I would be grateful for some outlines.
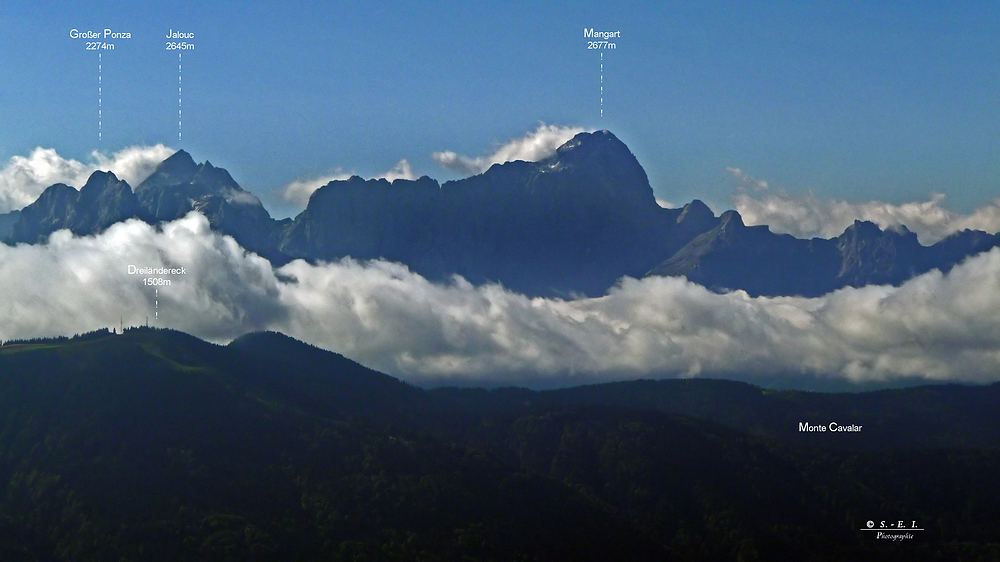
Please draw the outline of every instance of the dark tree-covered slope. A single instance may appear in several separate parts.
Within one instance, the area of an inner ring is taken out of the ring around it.
[[[4,560],[675,560],[988,560],[1000,555],[1000,491],[994,477],[1000,466],[1000,450],[989,427],[995,424],[996,387],[932,387],[853,394],[779,392],[727,381],[639,381],[552,391],[420,389],[277,333],[251,334],[221,347],[169,330],[133,329],[120,336],[100,331],[83,337],[8,343],[0,348],[0,552]],[[827,416],[865,425],[865,440],[852,444],[788,434],[787,425],[804,418],[826,423]],[[919,521],[925,532],[901,544],[877,539],[860,529],[868,521]],[[907,422],[916,437],[902,433]]]
[[[631,535],[627,524],[595,502],[550,479],[508,466],[474,449],[427,436],[399,422],[400,415],[419,418],[426,398],[416,389],[326,352],[263,335],[244,339],[221,348],[178,333],[138,329],[122,335],[65,342],[40,342],[0,347],[0,475],[6,484],[0,503],[0,547],[5,559],[42,560],[413,560],[610,559],[619,552],[650,561],[657,548]],[[276,342],[273,351],[259,346]]]

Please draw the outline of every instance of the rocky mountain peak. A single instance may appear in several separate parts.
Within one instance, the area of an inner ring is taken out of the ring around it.
[[[873,222],[865,220],[855,220],[853,224],[846,229],[842,236],[857,237],[873,237],[881,235],[884,232]]]
[[[576,135],[557,149],[555,157],[560,158],[592,158],[596,155],[611,156],[620,156],[624,154],[631,154],[627,146],[608,130],[602,130],[591,132],[583,132]]]
[[[584,167],[591,171],[600,171],[613,174],[623,179],[639,179],[641,183],[648,183],[645,173],[638,161],[625,144],[609,131],[603,130],[590,133],[586,132],[578,134],[558,148],[556,154],[538,163],[544,166],[558,163],[558,167]]]
[[[179,150],[159,164],[151,175],[137,187],[136,192],[141,191],[148,187],[160,185],[170,185],[190,182],[201,169],[188,152]]]
[[[91,174],[86,183],[79,191],[80,202],[85,205],[88,205],[95,201],[100,200],[110,193],[110,197],[121,197],[123,193],[127,191],[128,195],[132,195],[132,190],[128,183],[120,179],[112,172],[96,171]]]
[[[244,191],[225,169],[215,167],[207,160],[203,165],[199,167],[198,171],[190,181],[193,183],[205,186],[210,192],[219,192],[227,188],[239,191]]]
[[[690,221],[696,223],[702,223],[708,220],[715,218],[714,214],[706,204],[700,200],[696,199],[683,207],[677,219],[678,224]]]
[[[722,230],[737,230],[746,228],[741,216],[736,210],[726,210],[720,217],[720,224],[719,228]]]

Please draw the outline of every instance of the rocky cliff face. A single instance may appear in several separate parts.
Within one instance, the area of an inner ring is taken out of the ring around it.
[[[702,234],[646,275],[682,276],[716,290],[743,289],[753,296],[801,295],[817,296],[848,286],[857,287],[873,284],[897,285],[916,275],[935,269],[947,271],[966,257],[1000,245],[1000,238],[986,233],[968,231],[954,235],[931,246],[922,246],[914,233],[904,228],[882,231],[875,223],[858,221],[837,238],[805,240],[773,233],[765,226],[746,227],[737,211],[728,211],[722,215],[718,226]]]
[[[966,257],[999,245],[998,235],[965,230],[926,248],[905,228],[883,231],[872,223],[857,222],[837,238],[804,240],[772,233],[766,226],[747,227],[735,210],[716,217],[704,203],[696,200],[680,209],[660,209],[641,165],[623,143],[607,130],[577,135],[544,161],[499,163],[480,175],[441,184],[427,177],[412,181],[364,180],[358,177],[332,182],[314,192],[306,209],[293,220],[274,221],[255,196],[242,189],[226,170],[195,162],[184,150],[171,156],[134,190],[109,172],[96,172],[80,190],[61,184],[53,185],[21,212],[0,216],[0,233],[8,243],[39,243],[56,230],[66,228],[81,236],[96,233],[119,221],[134,217],[150,223],[173,220],[195,209],[206,216],[214,230],[233,236],[243,247],[281,265],[294,258],[329,261],[349,256],[361,260],[381,258],[401,262],[432,280],[444,280],[457,273],[473,283],[497,282],[524,294],[550,296],[601,295],[624,276],[679,275],[716,290],[742,289],[753,295],[818,295],[847,286],[899,283],[931,269],[948,270]]]
[[[5,239],[10,243],[35,243],[43,241],[55,230],[68,229],[78,235],[87,235],[102,231],[113,224],[136,216],[137,201],[129,185],[109,172],[95,172],[79,191],[64,184],[56,184],[47,188],[37,200],[23,209]]]
[[[36,201],[22,210],[12,223],[5,238],[7,244],[43,242],[55,230],[66,229],[78,235],[88,235],[101,232],[113,224],[135,217],[153,224],[178,219],[194,209],[205,214],[214,229],[232,236],[247,249],[269,256],[275,246],[275,230],[280,223],[272,219],[256,197],[242,189],[226,170],[213,167],[209,162],[199,165],[185,151],[179,151],[158,166],[154,173],[135,189],[109,172],[94,172],[80,191],[63,184],[50,185]]]
[[[138,217],[150,223],[173,220],[193,210],[201,212],[207,217],[213,229],[230,235],[245,248],[280,262],[280,257],[275,253],[277,229],[284,224],[272,219],[257,197],[241,188],[226,170],[215,167],[209,162],[197,165],[188,153],[181,150],[166,160],[145,180],[136,187],[135,194],[138,201]]]
[[[20,218],[21,210],[16,210],[5,214],[0,214],[0,240],[5,240],[13,228]]]
[[[495,281],[521,292],[546,295],[601,294],[624,275],[639,276],[715,220],[703,205],[680,218],[681,211],[659,208],[645,173],[627,147],[608,131],[579,134],[546,160],[531,163],[518,161],[495,165],[483,174],[441,185],[426,177],[413,181],[362,180],[358,178],[333,182],[314,193],[307,208],[283,235],[280,250],[288,256],[330,260],[349,255],[358,258],[383,258],[404,262],[419,273],[436,280],[457,273],[476,283]]]

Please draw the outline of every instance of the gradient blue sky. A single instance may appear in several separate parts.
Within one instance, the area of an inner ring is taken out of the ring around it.
[[[109,153],[130,145],[164,143],[226,168],[276,213],[277,190],[291,181],[340,169],[368,176],[381,173],[406,157],[417,172],[444,180],[454,177],[431,159],[432,151],[449,150],[475,156],[545,123],[610,129],[628,144],[646,169],[657,196],[678,204],[697,197],[725,206],[734,184],[724,168],[733,166],[792,192],[812,191],[823,197],[896,202],[925,198],[932,191],[948,194],[947,206],[963,212],[1000,195],[1000,104],[1000,10],[995,3],[949,3],[757,2],[646,2],[383,3],[376,7],[361,3],[57,2],[22,2],[6,2],[0,20],[0,54],[5,76],[0,88],[0,160],[27,154],[36,146],[53,147],[63,156],[86,160],[93,149]],[[73,28],[127,30],[133,35],[103,57],[103,141],[97,141],[97,56],[67,34]],[[163,50],[167,29],[194,31],[196,51],[184,53],[184,141],[177,143],[176,54]],[[604,54],[604,118],[600,117],[598,53],[585,49],[583,27],[622,31],[615,50]]]

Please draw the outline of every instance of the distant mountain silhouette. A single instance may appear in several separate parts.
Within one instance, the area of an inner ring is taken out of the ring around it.
[[[699,202],[690,213],[658,207],[644,171],[626,146],[607,131],[579,134],[547,159],[533,163],[518,161],[495,165],[481,175],[442,184],[425,177],[412,181],[363,180],[359,178],[332,182],[313,193],[306,209],[283,234],[280,250],[288,256],[330,260],[349,255],[358,258],[380,257],[405,263],[423,275],[437,280],[457,273],[476,283],[498,281],[510,288],[531,294],[601,294],[624,275],[638,277],[716,221]]]
[[[130,186],[110,172],[94,172],[79,191],[64,184],[56,184],[46,189],[37,200],[23,209],[4,240],[9,244],[43,242],[51,233],[65,228],[78,235],[87,235],[101,232],[113,224],[132,218],[151,223],[176,220],[194,209],[204,214],[214,229],[232,236],[245,248],[273,258],[274,234],[283,223],[273,220],[256,197],[242,189],[226,170],[214,167],[208,161],[198,166],[187,152],[181,150],[162,162],[149,177],[137,186],[134,192]]]
[[[99,171],[92,174],[85,185],[78,191],[74,188],[61,183],[48,187],[36,201],[21,210],[19,218],[10,229],[7,240],[12,243],[36,243],[44,241],[53,231],[67,229],[78,235],[87,235],[100,232],[115,223],[134,217],[138,209],[137,202],[130,186],[112,173]]]
[[[11,212],[3,214],[0,214],[0,240],[5,240],[13,228],[13,226],[19,221],[21,211],[19,209]]]
[[[293,219],[273,220],[256,197],[242,189],[228,172],[207,162],[199,165],[183,150],[171,156],[133,190],[109,172],[96,172],[80,191],[62,184],[53,185],[18,215],[0,215],[0,233],[8,244],[43,242],[50,233],[65,228],[81,236],[96,233],[119,221],[133,217],[150,223],[177,219],[193,209],[206,214],[213,229],[234,237],[238,243],[280,265],[297,258],[330,261],[349,256],[359,260],[384,259],[401,262],[431,280],[445,280],[456,273],[477,284],[495,281],[524,294],[549,296],[602,295],[623,276],[680,275],[716,290],[742,289],[753,295],[818,295],[847,286],[896,284],[934,268],[946,271],[967,257],[999,245],[998,235],[975,231],[960,232],[926,248],[905,227],[883,231],[872,223],[857,222],[837,238],[804,240],[772,233],[766,226],[747,227],[735,210],[716,217],[704,203],[696,200],[680,209],[662,209],[656,202],[644,170],[626,146],[608,131],[578,134],[544,161],[498,163],[480,175],[441,184],[425,176],[415,180],[364,180],[359,177],[330,182],[313,193],[305,210]]]
[[[716,290],[743,289],[753,296],[797,295],[814,297],[848,286],[859,287],[871,284],[898,285],[916,275],[935,269],[946,272],[966,257],[1000,245],[999,236],[977,231],[961,231],[931,246],[922,246],[914,233],[904,228],[882,231],[875,223],[857,221],[838,237],[831,239],[814,238],[807,240],[771,233],[766,225],[746,227],[736,210],[723,213],[717,226],[701,234],[679,251],[647,274],[657,276],[682,276]]]
[[[174,220],[193,210],[201,212],[208,218],[212,228],[231,236],[243,247],[269,258],[281,259],[274,252],[276,234],[285,223],[272,219],[257,197],[242,189],[226,170],[214,167],[209,161],[198,166],[187,152],[181,150],[162,162],[150,176],[136,187],[135,194],[139,204],[138,218],[151,223]]]

